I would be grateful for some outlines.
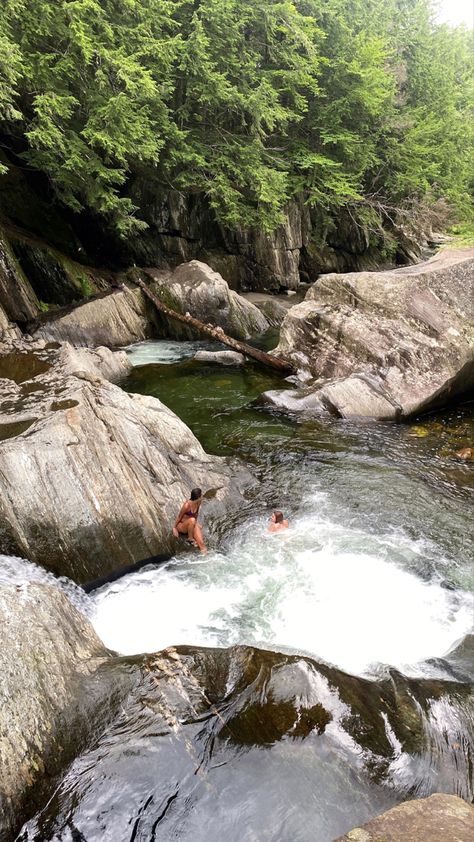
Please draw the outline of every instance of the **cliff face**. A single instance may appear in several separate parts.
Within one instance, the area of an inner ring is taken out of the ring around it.
[[[83,265],[49,243],[8,223],[4,223],[0,228],[0,305],[9,320],[24,326],[51,307],[71,305],[91,295],[107,290],[114,281],[113,273]]]
[[[229,230],[219,224],[204,195],[182,193],[138,177],[129,185],[129,195],[139,210],[137,215],[148,224],[146,229],[124,239],[103,220],[88,213],[75,214],[56,205],[48,195],[48,185],[33,180],[32,176],[12,166],[7,175],[0,178],[0,216],[4,229],[0,236],[4,242],[0,262],[7,248],[15,265],[15,272],[28,280],[29,290],[24,289],[17,301],[22,302],[18,320],[32,318],[38,310],[40,300],[45,305],[66,305],[104,289],[114,281],[109,270],[122,270],[134,265],[167,270],[194,259],[205,262],[222,275],[234,290],[295,290],[301,281],[313,281],[322,272],[360,271],[379,267],[388,261],[384,251],[386,243],[381,227],[378,235],[357,225],[348,213],[342,212],[331,222],[316,210],[310,210],[302,197],[289,203],[284,223],[271,234],[240,228]],[[421,248],[402,231],[389,232],[397,244],[391,256],[392,262],[406,263],[420,257]],[[5,297],[0,283],[0,302],[5,308]]]

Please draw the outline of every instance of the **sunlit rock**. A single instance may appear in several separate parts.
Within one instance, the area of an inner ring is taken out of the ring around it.
[[[11,322],[2,306],[0,304],[0,347],[2,350],[6,347],[5,342],[9,343],[12,340],[21,337],[21,332],[17,326]]]
[[[201,362],[213,362],[225,365],[243,365],[245,362],[245,357],[240,353],[232,351],[217,351],[215,352],[203,350],[198,350],[194,356],[194,359]]]
[[[474,448],[468,447],[464,447],[455,454],[460,459],[471,462],[474,461]]]
[[[229,288],[227,283],[220,274],[214,271],[206,264],[195,260],[177,267],[170,276],[164,277],[162,273],[149,273],[154,279],[153,288],[163,303],[183,314],[187,312],[196,319],[222,328],[228,335],[244,340],[264,332],[268,329],[269,323],[257,307]],[[165,331],[167,336],[179,339],[186,338],[193,338],[195,332],[189,333],[189,328],[172,319],[164,319],[166,323]]]
[[[280,343],[274,353],[294,363],[304,377],[313,379],[310,390],[313,394],[316,410],[320,405],[328,411],[345,418],[363,416],[388,419],[402,419],[445,404],[474,387],[474,249],[442,252],[423,264],[390,271],[323,276],[309,289],[305,301],[290,309],[281,327]],[[308,387],[305,386],[301,408],[308,412]],[[273,406],[279,404],[273,393],[269,399]],[[280,403],[287,402],[284,395]]]

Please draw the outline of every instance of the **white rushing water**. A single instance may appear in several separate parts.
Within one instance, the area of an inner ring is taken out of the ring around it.
[[[174,364],[182,360],[192,358],[200,350],[216,350],[222,347],[220,343],[205,340],[189,341],[186,342],[166,339],[162,340],[149,340],[145,342],[139,342],[129,346],[126,349],[130,362],[135,366],[140,366],[150,364],[165,364],[169,365]]]
[[[410,674],[423,674],[426,668],[416,662],[443,655],[471,629],[474,598],[466,592],[446,590],[436,578],[425,582],[416,572],[433,550],[427,543],[414,541],[402,533],[377,535],[344,525],[331,510],[330,499],[321,493],[306,501],[309,513],[295,519],[287,532],[273,535],[266,533],[265,515],[243,525],[221,552],[211,551],[205,558],[192,551],[160,568],[150,567],[101,589],[92,596],[92,622],[107,646],[126,654],[156,650],[178,644],[221,646],[243,643],[313,655],[355,674],[371,674],[380,663],[395,666]]]

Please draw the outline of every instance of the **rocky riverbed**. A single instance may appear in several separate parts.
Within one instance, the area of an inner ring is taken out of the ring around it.
[[[119,385],[132,370],[128,356],[99,345],[118,345],[170,330],[150,312],[141,292],[131,285],[41,323],[34,338],[23,337],[8,308],[0,312],[3,331],[0,361],[0,550],[35,561],[40,567],[12,558],[0,589],[0,621],[2,625],[0,732],[2,839],[10,841],[22,822],[30,817],[19,838],[25,842],[53,842],[68,834],[94,839],[99,818],[111,838],[163,833],[191,839],[204,829],[207,840],[242,838],[242,812],[253,829],[297,838],[303,825],[294,803],[309,803],[322,840],[345,832],[354,819],[360,826],[349,839],[372,840],[369,834],[419,826],[420,818],[400,812],[384,826],[363,824],[404,797],[428,795],[438,787],[473,798],[468,768],[473,751],[470,638],[448,658],[431,659],[427,678],[380,665],[374,677],[355,676],[308,656],[304,643],[283,654],[245,646],[227,648],[171,647],[157,654],[120,657],[107,650],[85,618],[94,611],[84,594],[72,585],[105,576],[141,559],[174,554],[179,547],[169,533],[172,519],[193,485],[205,486],[207,531],[250,515],[246,495],[259,487],[253,473],[265,481],[271,502],[284,498],[296,519],[298,501],[317,523],[317,539],[333,549],[341,539],[333,523],[318,520],[325,506],[320,491],[305,499],[314,477],[313,462],[324,449],[322,430],[302,427],[292,446],[293,423],[245,406],[234,388],[235,409],[250,414],[238,435],[228,429],[225,447],[243,459],[208,454],[192,430],[158,397],[124,391]],[[423,265],[385,273],[322,276],[284,319],[278,352],[299,366],[297,389],[266,392],[266,405],[292,412],[401,419],[469,392],[473,375],[473,253],[446,253]],[[278,553],[266,560],[263,542],[248,551],[239,532],[232,553],[217,553],[206,567],[190,566],[197,587],[220,601],[215,611],[198,621],[209,636],[225,635],[225,622],[265,644],[285,580],[277,572],[296,560]],[[236,316],[246,338],[269,324],[256,308],[245,303],[214,272],[194,261],[173,274],[173,307],[235,330]],[[453,503],[443,499],[459,555],[449,575],[445,558],[431,551],[428,540],[410,548],[408,565],[423,554],[422,581],[435,577],[432,590],[417,589],[429,626],[432,599],[446,612],[447,627],[465,612],[464,555],[470,552],[472,534]],[[357,482],[358,502],[350,507],[350,463],[338,476],[345,519],[357,530],[349,535],[351,553],[360,542],[361,486],[377,518],[380,494],[369,475]],[[424,464],[422,491],[432,483],[428,501],[419,493],[418,505],[430,516],[432,488],[457,482],[464,500],[471,492],[469,457],[457,464],[454,452],[447,455],[441,482]],[[391,564],[405,563],[402,533],[395,539],[363,532],[364,553],[373,539]],[[461,828],[470,819],[463,802],[430,806],[429,799],[419,807],[422,817],[453,815]],[[256,417],[268,419],[269,454],[251,455]],[[182,370],[184,389],[201,377],[196,394],[206,398],[202,365],[215,366],[215,357]],[[400,498],[390,503],[408,518],[410,485],[391,473]],[[252,379],[239,360],[238,374],[207,378],[225,395],[233,377]],[[207,409],[207,426],[226,431],[224,404]],[[312,598],[310,568],[305,568],[305,591],[297,594],[300,613]],[[168,576],[172,588],[186,583],[187,565]],[[418,423],[410,434],[428,440],[434,427]],[[240,615],[237,581],[251,583]],[[337,622],[350,625],[350,600]],[[473,442],[456,438],[458,449],[469,453]],[[156,288],[165,278],[152,269],[148,276]],[[297,479],[284,471],[290,461],[299,467]],[[323,457],[316,473],[333,483],[325,470]],[[372,631],[383,639],[384,616]],[[44,569],[71,579],[57,583]],[[298,586],[302,571],[296,565],[293,586]],[[324,600],[324,583],[319,579],[318,600]],[[231,569],[243,557],[243,573]],[[314,551],[315,524],[308,529]],[[365,555],[352,559],[363,569]],[[260,527],[249,520],[249,535]],[[282,603],[291,612],[291,594]],[[296,530],[294,553],[302,540]],[[345,568],[344,581],[356,583]],[[250,786],[258,797],[248,802]]]

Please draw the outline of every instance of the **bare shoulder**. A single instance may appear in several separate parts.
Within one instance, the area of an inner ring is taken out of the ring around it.
[[[289,526],[289,525],[288,521],[283,521],[283,522],[271,524],[268,528],[268,532],[273,533],[282,532],[280,531],[286,530]]]

